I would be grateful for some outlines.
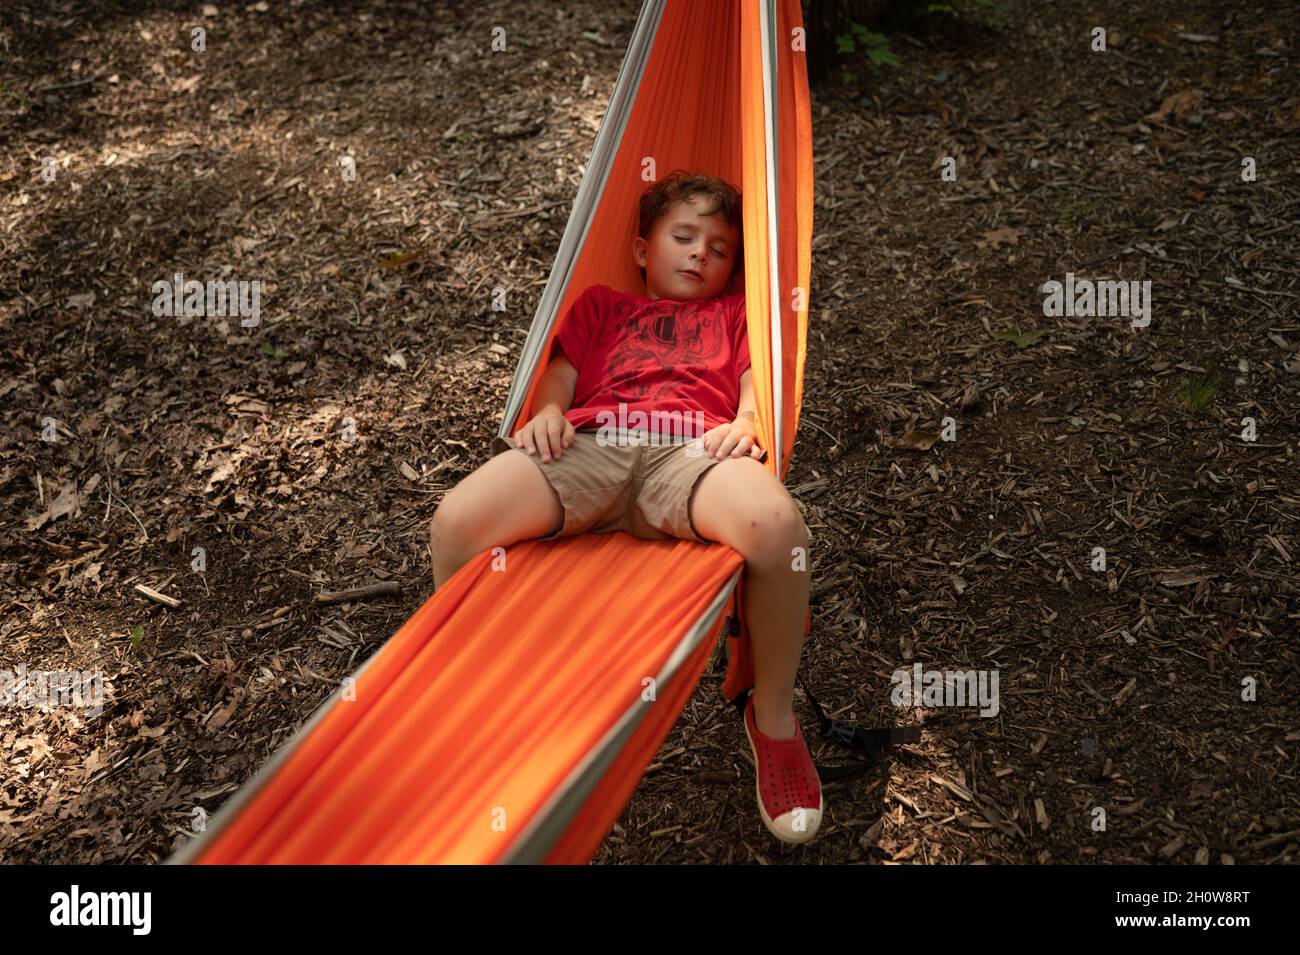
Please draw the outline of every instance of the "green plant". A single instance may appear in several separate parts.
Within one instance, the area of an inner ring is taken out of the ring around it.
[[[996,26],[1000,26],[1003,24],[1007,6],[997,0],[975,0],[976,6],[981,9],[987,17],[990,23]]]
[[[1063,203],[1062,212],[1062,226],[1067,231],[1074,231],[1077,225],[1081,225],[1084,218],[1093,212],[1098,203],[1097,199],[1091,199],[1080,203],[1075,195],[1071,194]]]
[[[132,628],[130,642],[132,650],[139,650],[144,633],[144,630],[142,626],[138,625]]]
[[[878,72],[882,65],[898,65],[900,61],[889,47],[889,40],[885,35],[869,31],[861,23],[853,22],[850,26],[850,32],[836,37],[837,49],[840,54],[851,55],[860,50],[866,53],[868,63],[874,72]],[[842,71],[842,81],[846,84],[857,81],[857,74],[846,68]]]
[[[264,342],[261,346],[262,352],[268,356],[276,359],[280,359],[284,357],[286,353],[278,347]]]
[[[958,17],[969,12],[995,26],[1002,26],[1008,6],[999,0],[965,0],[950,2],[934,2],[930,0],[896,0],[888,9],[883,25],[891,29],[913,29],[924,26],[927,21],[936,15]],[[838,54],[850,56],[859,51],[864,52],[871,70],[877,74],[883,65],[898,66],[901,61],[892,51],[887,35],[870,31],[862,23],[850,22],[849,32],[835,36]],[[842,83],[849,84],[857,81],[858,74],[845,66],[841,72]]]
[[[21,103],[23,107],[31,107],[33,102],[22,93],[16,89],[10,90],[0,84],[0,95],[6,96]]]
[[[1178,396],[1181,404],[1194,414],[1199,414],[1205,412],[1213,402],[1218,393],[1219,385],[1216,379],[1205,377],[1198,377],[1192,380],[1185,380]]]
[[[1046,330],[1033,330],[1022,332],[1018,328],[1014,331],[1004,330],[994,333],[993,337],[1000,340],[1014,342],[1018,349],[1023,349],[1035,344],[1046,334]]]
[[[993,0],[962,0],[962,4],[952,3],[931,3],[931,0],[909,0],[900,10],[901,15],[907,25],[914,25],[937,13],[942,13],[950,17],[958,18],[966,14],[994,26],[1002,26],[1006,13],[1006,4]]]
[[[991,24],[997,26],[1002,26],[1007,8],[1006,4],[1002,3],[997,0],[973,0],[977,12]],[[960,12],[955,6],[949,3],[937,2],[925,3],[922,13],[927,16],[938,13],[942,13],[954,16],[958,16]]]

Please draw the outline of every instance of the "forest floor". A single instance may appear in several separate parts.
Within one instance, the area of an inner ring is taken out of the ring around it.
[[[1300,611],[1300,260],[1300,96],[1296,23],[1223,1],[1095,2],[1084,10],[1012,1],[1001,24],[974,17],[889,37],[899,65],[813,87],[816,199],[808,364],[799,442],[787,480],[813,532],[813,628],[802,672],[822,703],[844,721],[923,724],[925,733],[860,775],[825,786],[829,812],[816,841],[796,849],[774,842],[758,818],[748,746],[714,662],[594,862],[1296,862],[1300,853],[1300,668],[1295,645]],[[102,671],[108,699],[99,718],[70,707],[0,709],[0,861],[158,863],[190,839],[197,806],[212,814],[432,593],[427,524],[441,496],[483,460],[634,22],[637,3],[374,3],[218,4],[195,17],[193,3],[50,3],[0,12],[0,334],[0,669]],[[261,324],[154,315],[152,284],[173,277],[261,279]],[[891,673],[913,667],[998,671],[1000,710],[892,707]],[[1149,325],[1124,316],[1044,315],[1042,284],[1077,279],[1151,282]],[[392,597],[320,606],[316,593],[383,580],[401,585]],[[511,38],[507,54],[483,55],[495,24]],[[811,742],[816,724],[801,691],[795,705]],[[172,609],[142,595],[139,584],[183,601]],[[838,763],[846,754],[816,739],[818,761]],[[1090,49],[1092,27],[1108,27],[1107,51]],[[491,311],[496,286],[508,289],[507,311]],[[207,29],[205,52],[190,49],[196,25]]]

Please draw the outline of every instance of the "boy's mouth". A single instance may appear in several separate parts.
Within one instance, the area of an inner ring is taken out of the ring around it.
[[[704,282],[703,276],[698,272],[694,270],[680,270],[682,274],[689,276],[702,283]]]

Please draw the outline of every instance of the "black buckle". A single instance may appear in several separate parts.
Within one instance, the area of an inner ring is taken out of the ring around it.
[[[858,760],[842,766],[826,766],[816,764],[819,777],[825,782],[859,774],[870,768],[875,758],[892,746],[920,741],[922,737],[921,726],[897,727],[864,727],[829,719],[800,674],[797,679],[811,703],[823,738],[849,749],[858,750],[867,756],[867,760]],[[741,692],[732,702],[739,717],[743,721],[748,700],[753,688]],[[741,630],[737,613],[730,613],[724,624],[724,633],[729,636],[738,636]]]
[[[920,726],[868,728],[829,719],[801,676],[797,680],[808,697],[819,723],[821,733],[824,738],[849,748],[863,750],[870,754],[877,754],[891,746],[920,741],[922,735]]]

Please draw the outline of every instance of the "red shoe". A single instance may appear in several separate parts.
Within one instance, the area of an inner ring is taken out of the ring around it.
[[[752,694],[745,705],[744,723],[756,764],[756,795],[763,822],[778,839],[786,843],[799,844],[810,841],[820,826],[824,808],[820,781],[796,717],[795,737],[788,739],[773,739],[761,733],[756,726]]]

